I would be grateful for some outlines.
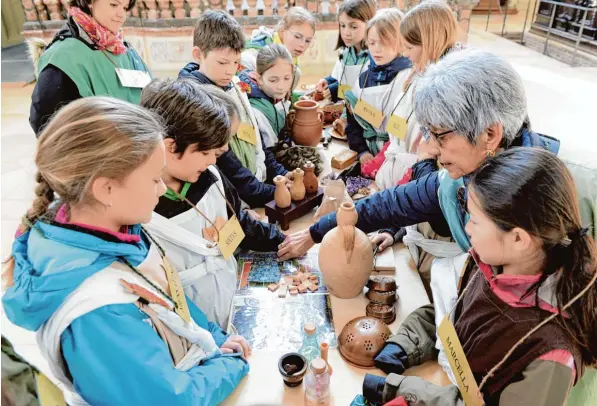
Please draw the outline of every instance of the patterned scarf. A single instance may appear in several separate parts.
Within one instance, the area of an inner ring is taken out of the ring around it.
[[[97,22],[94,18],[77,7],[70,7],[68,10],[68,14],[74,19],[75,23],[81,27],[88,35],[95,45],[101,50],[105,50],[113,54],[118,55],[126,53],[127,49],[124,43],[122,32],[120,31],[116,34],[110,31]]]

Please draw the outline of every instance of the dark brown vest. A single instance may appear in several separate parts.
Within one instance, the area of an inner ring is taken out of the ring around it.
[[[478,385],[488,371],[500,362],[503,357],[514,345],[521,338],[543,320],[552,314],[536,307],[524,308],[511,307],[491,291],[489,283],[483,273],[479,271],[455,312],[455,328]],[[556,349],[567,350],[574,355],[578,381],[582,373],[582,361],[579,350],[571,341],[555,319],[542,327],[523,342],[487,382],[482,390],[487,404],[496,403],[502,391],[508,384],[522,379],[522,373],[528,365],[542,355]],[[474,261],[470,261],[471,265],[466,271],[461,284],[461,291],[478,269]]]

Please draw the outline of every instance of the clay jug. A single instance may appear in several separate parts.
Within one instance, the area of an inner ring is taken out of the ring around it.
[[[307,194],[313,194],[317,192],[319,184],[318,179],[315,175],[314,171],[315,167],[312,162],[308,161],[303,167],[304,175],[304,179],[303,181]]]
[[[274,199],[277,207],[284,209],[284,208],[288,208],[291,204],[291,195],[286,185],[286,177],[278,175],[273,180],[275,187]]]
[[[343,203],[338,211],[337,220],[337,227],[326,234],[321,244],[318,257],[319,267],[328,290],[336,297],[348,299],[358,296],[362,291],[372,271],[373,261],[373,248],[368,236],[362,231],[355,227],[358,217],[353,203]]]
[[[304,172],[300,168],[294,169],[293,183],[290,190],[291,197],[293,201],[299,201],[305,198],[306,191],[305,186],[303,181],[304,177]]]
[[[289,121],[290,121],[292,137],[296,144],[306,146],[317,146],[321,138],[323,126],[322,114],[318,109],[318,103],[311,100],[300,100],[294,104],[294,109],[289,114]]]

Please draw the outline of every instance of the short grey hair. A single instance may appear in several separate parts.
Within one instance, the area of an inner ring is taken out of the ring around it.
[[[503,145],[509,145],[516,136],[527,116],[526,99],[522,80],[511,64],[501,57],[485,51],[475,50],[462,50],[449,53],[436,64],[429,67],[425,73],[415,82],[414,109],[420,125],[430,126],[440,129],[451,130],[465,137],[474,145],[479,135],[491,125],[501,122],[503,129]]]

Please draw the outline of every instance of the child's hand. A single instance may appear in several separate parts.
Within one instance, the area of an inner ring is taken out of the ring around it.
[[[246,358],[252,354],[252,350],[248,343],[244,337],[239,335],[230,335],[226,341],[220,348],[224,354],[239,353],[245,358]]]
[[[374,159],[374,157],[371,153],[367,152],[365,153],[363,153],[359,159],[361,164],[364,164]]]
[[[263,221],[263,218],[258,213],[253,210],[249,209],[245,209],[246,213],[254,220],[259,221]]]
[[[328,84],[326,80],[325,79],[321,79],[316,85],[315,88],[315,92],[323,93],[324,91],[328,89]]]
[[[438,149],[430,142],[422,138],[417,148],[417,156],[419,162],[426,159],[436,159],[439,154]]]
[[[387,232],[382,232],[384,233],[380,233],[370,236],[370,240],[374,246],[378,246],[379,244],[379,252],[381,252],[386,248],[394,244],[394,239],[392,235],[391,234]]]

